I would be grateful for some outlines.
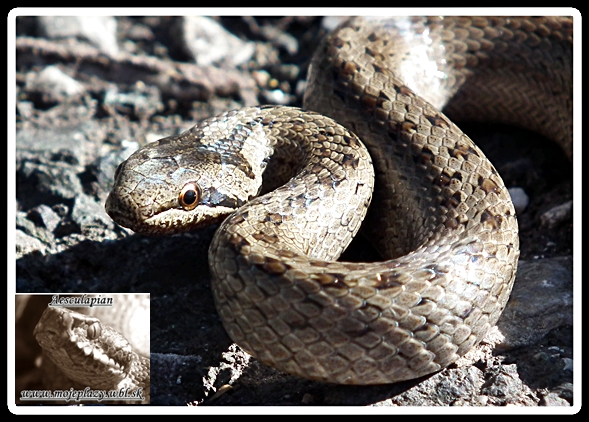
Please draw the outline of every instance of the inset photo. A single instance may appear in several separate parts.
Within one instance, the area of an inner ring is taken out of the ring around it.
[[[60,294],[56,293],[39,295],[15,295],[15,343],[16,401],[17,405],[148,404],[150,400],[150,294]]]

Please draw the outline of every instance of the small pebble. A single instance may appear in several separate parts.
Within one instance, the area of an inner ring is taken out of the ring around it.
[[[541,215],[540,219],[543,226],[550,228],[554,228],[559,224],[570,219],[572,211],[572,205],[573,201],[571,200],[552,208]]]
[[[66,74],[56,66],[48,66],[43,70],[28,84],[29,89],[34,89],[46,95],[52,100],[57,101],[63,96],[68,98],[78,96],[84,93],[84,88],[80,83]]]
[[[513,187],[508,189],[509,192],[516,211],[518,213],[522,213],[527,207],[529,203],[529,197],[522,188],[518,187]]]
[[[302,398],[301,401],[302,404],[311,404],[314,402],[314,398],[311,394],[307,393],[305,393]]]

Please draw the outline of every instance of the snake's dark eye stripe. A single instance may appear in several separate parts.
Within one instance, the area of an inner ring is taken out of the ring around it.
[[[198,185],[193,182],[189,182],[184,186],[180,192],[179,197],[179,204],[183,209],[188,211],[194,209],[198,204],[201,197],[200,193],[200,189]]]

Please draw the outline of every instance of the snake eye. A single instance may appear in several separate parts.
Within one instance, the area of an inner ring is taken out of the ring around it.
[[[101,329],[100,324],[96,322],[87,327],[87,336],[89,340],[93,340],[101,335]]]
[[[199,201],[200,197],[200,190],[197,184],[193,182],[189,182],[184,186],[180,192],[179,197],[179,202],[182,208],[188,211],[194,209],[197,205]]]

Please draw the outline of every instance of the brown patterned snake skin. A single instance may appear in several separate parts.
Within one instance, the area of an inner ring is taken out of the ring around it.
[[[150,403],[150,379],[149,334],[144,337],[145,329],[149,332],[149,327],[145,325],[145,320],[149,321],[149,300],[134,295],[116,296],[117,310],[112,310],[107,307],[78,308],[82,313],[66,308],[48,306],[35,327],[34,336],[46,355],[56,367],[51,366],[46,370],[51,378],[49,388],[67,390],[71,387],[81,390],[88,386],[93,390],[106,391],[126,389],[129,395],[141,394],[143,399],[116,400],[117,403],[141,404]]]
[[[514,209],[501,177],[479,149],[438,108],[460,118],[517,123],[555,139],[572,156],[572,18],[424,18],[380,22],[358,17],[332,33],[318,49],[311,66],[303,108],[328,115],[358,136],[322,116],[287,107],[250,107],[203,121],[182,134],[157,141],[139,150],[118,168],[105,209],[117,223],[143,234],[175,233],[223,220],[208,251],[218,312],[230,337],[255,358],[284,372],[319,381],[346,384],[381,384],[416,378],[444,368],[477,344],[497,321],[510,295],[519,256],[518,228]],[[369,203],[373,202],[364,226],[385,261],[373,263],[335,262],[359,228]],[[373,190],[371,160],[376,172]],[[368,147],[369,157],[358,138]]]

